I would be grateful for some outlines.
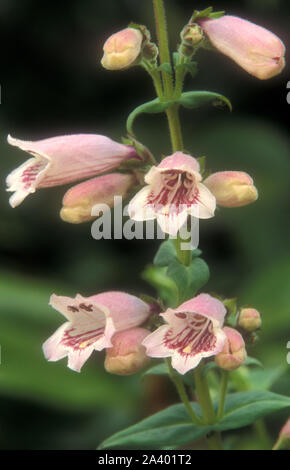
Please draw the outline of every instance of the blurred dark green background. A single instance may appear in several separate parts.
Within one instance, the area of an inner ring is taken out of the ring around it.
[[[91,238],[89,225],[71,226],[61,221],[58,214],[65,188],[42,190],[27,198],[21,206],[14,210],[9,207],[5,186],[5,176],[25,159],[25,155],[5,142],[7,134],[30,140],[68,133],[93,132],[107,135],[117,140],[125,133],[125,118],[134,107],[153,97],[153,90],[149,79],[140,68],[111,74],[100,67],[103,43],[110,34],[124,27],[132,20],[146,24],[153,30],[151,1],[115,0],[70,0],[44,2],[39,0],[0,0],[1,83],[2,101],[0,108],[1,199],[0,254],[0,332],[1,354],[0,379],[0,449],[94,449],[99,442],[110,434],[167,405],[176,399],[165,379],[149,379],[141,383],[139,377],[121,378],[104,373],[102,353],[95,354],[79,375],[67,369],[65,360],[58,363],[46,363],[41,350],[42,343],[62,322],[61,316],[47,305],[51,293],[74,296],[78,291],[85,296],[105,290],[120,289],[136,294],[153,292],[140,277],[140,272],[149,263],[158,247],[158,241],[96,241]],[[233,101],[233,114],[215,108],[182,112],[186,146],[194,156],[208,155],[208,167],[215,171],[227,169],[248,171],[254,178],[260,193],[260,201],[247,208],[220,210],[215,218],[201,223],[200,246],[211,269],[212,276],[208,290],[239,297],[241,303],[253,305],[263,312],[263,329],[260,340],[250,353],[264,361],[277,378],[271,390],[289,395],[290,367],[286,362],[286,345],[290,338],[290,286],[289,117],[290,108],[286,101],[289,65],[280,76],[263,83],[248,75],[226,58],[214,52],[201,52],[199,56],[201,69],[195,81],[187,80],[185,88],[207,89],[225,94]],[[290,1],[258,0],[230,1],[212,1],[215,9],[242,16],[269,28],[289,44]],[[165,118],[144,116],[136,124],[137,135],[157,154],[170,152]],[[203,1],[167,0],[172,47],[177,43],[179,32],[190,16],[194,7],[201,9],[210,5]],[[287,416],[283,413],[266,420],[273,439]],[[251,435],[245,432],[238,446],[245,446]]]

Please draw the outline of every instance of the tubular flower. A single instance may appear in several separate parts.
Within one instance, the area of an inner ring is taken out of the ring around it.
[[[113,348],[106,348],[105,369],[111,373],[119,375],[130,375],[136,373],[146,365],[149,361],[145,348],[141,343],[150,332],[144,328],[136,327],[129,330],[122,331],[115,334],[112,339]]]
[[[224,327],[223,331],[226,335],[226,340],[224,344],[223,350],[215,357],[215,361],[218,366],[223,369],[230,371],[234,370],[240,367],[245,361],[247,357],[247,353],[245,348],[245,344],[242,335],[236,330],[232,328],[228,327]]]
[[[60,213],[61,218],[67,222],[76,224],[92,220],[95,217],[91,215],[94,205],[99,204],[106,204],[110,209],[114,204],[114,197],[117,196],[125,197],[136,182],[136,178],[132,175],[129,174],[114,173],[106,175],[100,176],[81,183],[69,189],[66,193],[63,199],[63,207]]]
[[[43,345],[43,350],[46,358],[50,361],[57,361],[68,356],[68,367],[79,372],[86,361],[90,356],[94,350],[100,351],[113,346],[111,339],[116,332],[139,326],[145,321],[150,314],[150,310],[149,306],[137,297],[121,292],[108,292],[85,298],[79,295],[74,298],[52,295],[50,301],[50,305],[64,315],[68,321],[61,326]]]
[[[226,336],[222,329],[226,310],[223,304],[218,300],[207,294],[201,294],[184,303],[175,309],[169,309],[164,313],[161,314],[167,324],[160,327],[154,332],[145,338],[142,344],[146,347],[148,357],[171,357],[172,365],[179,373],[184,374],[197,366],[202,359],[216,355],[222,350]]]
[[[101,135],[87,134],[80,134],[76,135],[60,136],[33,142],[20,140],[8,136],[8,142],[12,145],[18,147],[34,156],[29,159],[19,167],[10,173],[7,178],[7,191],[14,192],[10,199],[10,205],[15,208],[26,198],[28,194],[33,193],[39,188],[49,187],[61,185],[83,179],[109,171],[118,167],[126,160],[133,158],[140,159],[133,147],[117,143],[107,137]]]
[[[251,177],[247,173],[239,171],[223,171],[214,173],[204,180],[204,183],[215,196],[217,205],[230,208],[248,205],[257,200],[258,196],[258,192]]]
[[[108,38],[104,45],[104,54],[101,62],[104,68],[110,70],[121,70],[129,67],[134,64],[141,52],[143,39],[141,31],[133,28],[126,28],[114,34]]]
[[[269,79],[278,74],[282,71],[285,65],[285,47],[282,41],[276,35],[264,28],[248,21],[238,17],[226,15],[218,19],[200,19],[198,22],[213,45],[222,53],[229,57],[250,74],[261,80],[265,79]]]
[[[129,216],[134,220],[139,221],[155,219],[156,218],[163,232],[175,236],[187,219],[189,214],[198,218],[204,219],[213,217],[216,205],[215,197],[212,194],[201,182],[202,178],[199,172],[200,171],[199,162],[194,158],[181,152],[177,152],[166,158],[157,166],[152,167],[145,177],[146,186],[140,190],[137,194],[131,201],[128,208]]]

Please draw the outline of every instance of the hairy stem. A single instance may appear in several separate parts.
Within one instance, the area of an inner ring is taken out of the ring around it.
[[[167,63],[171,63],[168,37],[167,30],[167,25],[164,4],[163,0],[153,0],[154,12],[155,16],[156,28],[160,54],[160,60],[161,64]],[[166,72],[167,71],[162,71],[162,75],[165,93],[166,98],[172,97],[174,89],[171,75]]]

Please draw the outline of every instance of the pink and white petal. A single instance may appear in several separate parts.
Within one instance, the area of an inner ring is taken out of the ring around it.
[[[186,221],[188,216],[188,212],[186,206],[185,206],[183,210],[179,213],[175,212],[163,213],[159,212],[157,215],[157,220],[163,232],[168,234],[173,237],[175,237],[180,229],[184,225]]]
[[[198,366],[202,358],[200,355],[183,355],[181,354],[177,351],[175,351],[172,357],[171,363],[172,367],[178,371],[182,375],[186,374],[189,370],[193,369]]]
[[[77,371],[75,372],[80,372],[82,367],[87,360],[91,355],[94,349],[92,346],[83,349],[79,349],[75,350],[71,349],[68,354],[68,367],[72,370]]]
[[[168,357],[172,355],[172,351],[165,346],[165,336],[170,329],[168,325],[163,325],[157,329],[157,330],[150,334],[142,341],[142,345],[146,347],[146,354],[150,357],[158,357],[156,358]]]
[[[55,362],[67,356],[68,352],[67,347],[62,344],[62,340],[64,336],[65,331],[70,328],[71,323],[67,322],[58,328],[54,334],[49,338],[45,342],[42,347],[45,357],[49,361]]]
[[[156,217],[155,213],[150,204],[148,206],[148,199],[151,192],[150,186],[146,186],[140,190],[133,198],[130,202],[128,208],[129,217],[136,221],[142,221],[151,220]]]
[[[148,185],[154,185],[157,183],[158,185],[161,181],[161,170],[158,168],[160,167],[152,166],[148,173],[145,175],[144,180]]]
[[[99,326],[105,326],[105,320],[108,315],[109,317],[109,312],[107,308],[94,302],[92,302],[90,298],[85,298],[78,294],[75,298],[60,296],[53,294],[50,299],[50,305],[61,313],[69,320],[73,323],[80,324],[86,323]]]
[[[26,197],[30,194],[35,192],[41,180],[45,175],[49,168],[50,162],[44,158],[40,157],[36,157],[28,160],[16,169],[11,172],[6,179],[7,189],[8,192],[14,192],[14,194],[10,197],[9,201],[10,205],[14,208],[21,204]]]
[[[98,340],[93,343],[93,348],[97,351],[101,351],[106,348],[109,348],[113,346],[111,340],[116,331],[117,331],[114,324],[114,323],[111,317],[107,318],[104,334],[97,339]]]
[[[201,183],[197,183],[198,193],[197,199],[198,209],[198,215],[196,215],[196,212],[192,214],[192,215],[201,219],[205,219],[212,218],[214,215],[216,207],[216,200],[214,196],[205,185]]]
[[[168,170],[168,169],[181,171],[185,171],[190,173],[195,172],[199,173],[200,169],[200,166],[197,160],[193,157],[189,155],[185,154],[181,152],[176,152],[169,157],[164,158],[158,166],[158,169]]]
[[[213,297],[208,294],[199,294],[199,295],[190,300],[185,302],[176,308],[176,312],[194,312],[202,314],[209,318],[213,320],[213,319],[217,321],[220,327],[223,326],[224,318],[226,314],[226,309],[221,301]]]
[[[150,314],[150,306],[137,297],[128,293],[117,291],[110,291],[104,293],[98,294],[87,299],[89,302],[90,300],[95,304],[100,305],[108,310],[109,313],[107,318],[112,318],[115,328],[119,331],[125,329],[132,328],[140,325],[147,319]]]

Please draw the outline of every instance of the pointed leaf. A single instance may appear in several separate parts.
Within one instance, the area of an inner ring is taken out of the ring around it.
[[[156,99],[141,105],[136,108],[130,114],[127,120],[127,124],[126,125],[128,134],[134,136],[133,129],[133,125],[135,118],[139,115],[143,113],[153,114],[160,113],[164,111],[170,106],[171,106],[173,102],[172,101],[168,101],[162,102],[157,98]]]
[[[272,412],[288,408],[290,408],[290,398],[288,397],[265,391],[254,391],[250,392],[242,392],[229,395],[226,400],[224,416],[220,422],[210,426],[197,426],[193,424],[184,407],[183,404],[173,405],[157,413],[126,429],[115,434],[104,441],[99,448],[104,449],[118,447],[130,448],[135,447],[139,449],[156,449],[166,446],[180,446],[191,443],[207,434],[211,431],[222,431],[239,428],[251,424],[258,419]],[[195,403],[190,404],[200,417],[200,410],[199,405]],[[217,410],[218,403],[217,401],[214,406]]]
[[[167,240],[161,244],[158,251],[155,256],[153,261],[156,266],[163,267],[167,266],[173,261],[176,259],[176,251],[173,240]]]
[[[223,104],[227,105],[232,112],[232,106],[230,101],[224,96],[220,94],[212,92],[206,91],[192,91],[190,92],[186,92],[182,94],[177,102],[186,108],[192,109],[200,107],[206,104],[211,103],[214,105]]]

